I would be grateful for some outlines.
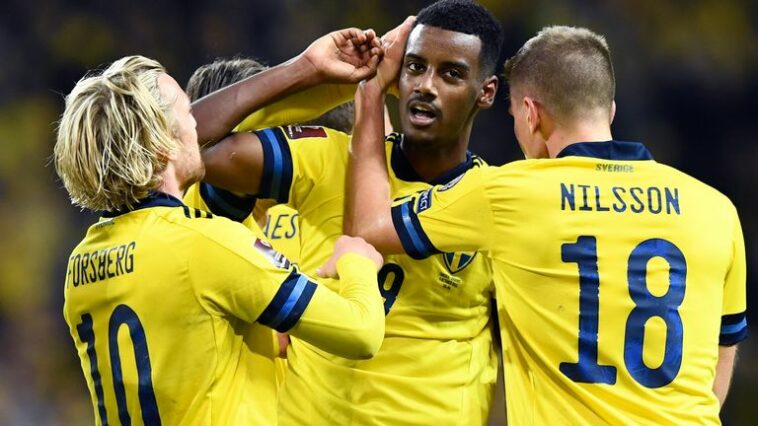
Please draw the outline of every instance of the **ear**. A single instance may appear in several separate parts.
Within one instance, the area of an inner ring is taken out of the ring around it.
[[[527,123],[529,126],[530,133],[534,134],[539,129],[541,122],[541,118],[540,114],[541,110],[541,105],[537,101],[530,97],[527,96],[523,98],[524,107],[525,107],[527,111]]]
[[[615,117],[616,112],[617,108],[615,100],[612,101],[612,102],[610,114],[610,123],[612,124]]]
[[[499,83],[497,76],[493,75],[486,78],[482,84],[477,101],[477,107],[481,109],[486,109],[490,108],[493,104],[496,96]]]

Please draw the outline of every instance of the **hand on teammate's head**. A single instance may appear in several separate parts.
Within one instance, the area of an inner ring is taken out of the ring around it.
[[[360,237],[352,237],[343,235],[336,242],[332,256],[317,272],[320,277],[325,278],[338,278],[337,263],[342,256],[351,253],[357,254],[368,258],[375,263],[377,270],[381,268],[383,264],[383,259],[381,254],[370,244]]]
[[[373,30],[361,30],[357,28],[348,28],[332,32],[314,41],[303,53],[304,58],[312,64],[323,82],[344,83],[355,83],[374,76],[384,51],[380,40]]]

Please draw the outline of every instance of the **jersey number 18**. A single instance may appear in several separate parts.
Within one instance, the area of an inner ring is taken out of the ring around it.
[[[635,246],[628,258],[627,277],[629,293],[636,306],[632,310],[627,320],[624,345],[624,363],[631,376],[640,384],[649,388],[659,388],[672,382],[678,373],[682,363],[683,323],[678,310],[684,299],[687,267],[684,255],[676,245],[664,239],[649,239]],[[616,367],[598,364],[599,289],[600,284],[597,255],[597,244],[595,236],[582,236],[574,243],[562,244],[562,262],[578,264],[580,285],[578,363],[562,362],[559,367],[561,372],[575,382],[590,383],[615,384],[617,373]],[[643,346],[646,321],[654,317],[662,318],[667,328],[663,362],[656,368],[649,368],[643,361]],[[653,257],[662,257],[669,265],[669,290],[662,296],[654,296],[647,287],[647,264]]]

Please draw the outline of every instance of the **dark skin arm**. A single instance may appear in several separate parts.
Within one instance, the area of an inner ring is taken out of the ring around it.
[[[201,146],[219,141],[230,133],[233,128],[252,112],[270,103],[294,93],[318,84],[329,83],[354,83],[374,75],[383,51],[376,36],[373,31],[362,31],[356,28],[350,28],[330,33],[316,40],[300,55],[284,63],[213,93],[194,102],[192,106],[194,116],[197,122],[198,141]]]
[[[360,84],[356,94],[356,116],[354,132],[350,148],[346,186],[344,221],[344,232],[349,235],[360,236],[371,243],[383,254],[405,253],[391,218],[391,195],[384,143],[384,104],[385,94],[397,79],[402,64],[406,41],[413,26],[413,19],[409,18],[405,23],[384,37],[385,47],[385,56],[375,77]]]

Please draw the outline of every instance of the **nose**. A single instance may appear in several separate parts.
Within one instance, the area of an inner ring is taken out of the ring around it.
[[[430,95],[436,98],[437,92],[435,82],[435,71],[429,68],[426,72],[418,76],[415,83],[414,90],[417,93],[424,95]]]

